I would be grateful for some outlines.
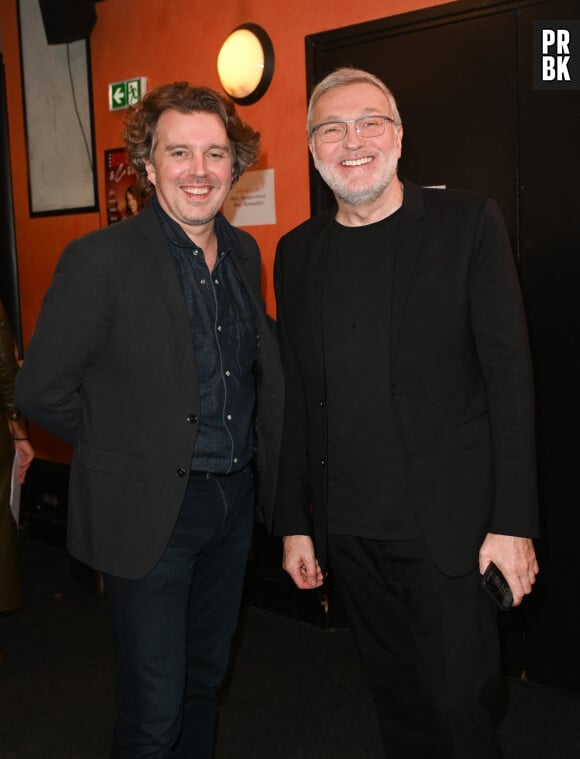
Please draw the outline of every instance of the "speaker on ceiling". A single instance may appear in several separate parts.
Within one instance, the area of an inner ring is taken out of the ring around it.
[[[68,43],[89,38],[96,21],[96,13],[93,0],[39,0],[45,32],[48,44],[59,44]]]

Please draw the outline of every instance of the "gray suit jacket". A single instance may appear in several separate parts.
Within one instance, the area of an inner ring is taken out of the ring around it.
[[[406,181],[391,301],[391,386],[384,389],[392,397],[405,454],[411,503],[434,560],[444,573],[457,576],[477,566],[478,550],[486,531],[519,536],[535,536],[539,530],[535,462],[533,381],[524,312],[509,239],[495,202],[472,194],[445,190],[424,190]],[[279,534],[315,534],[320,561],[325,562],[328,457],[322,308],[325,273],[332,260],[326,241],[332,216],[311,219],[284,236],[279,243],[275,265],[278,329],[286,378],[286,407],[274,531]],[[362,277],[364,273],[364,251],[360,251]]]
[[[68,546],[72,555],[98,570],[130,578],[143,576],[159,559],[172,532],[184,495],[197,432],[200,404],[189,321],[173,258],[153,208],[148,205],[137,217],[90,234],[71,243],[63,253],[48,292],[16,388],[17,403],[29,419],[73,445],[69,495]],[[240,249],[234,258],[257,312],[258,358],[257,460],[263,516],[270,527],[278,457],[283,399],[283,382],[277,346],[260,294],[260,257],[256,243],[249,234],[236,229]]]

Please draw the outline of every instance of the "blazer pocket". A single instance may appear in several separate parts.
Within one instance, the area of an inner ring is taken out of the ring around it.
[[[79,461],[80,465],[88,469],[95,471],[122,477],[133,480],[138,481],[143,479],[144,463],[143,459],[123,451],[116,450],[104,449],[91,445],[85,442],[81,442],[78,452]]]

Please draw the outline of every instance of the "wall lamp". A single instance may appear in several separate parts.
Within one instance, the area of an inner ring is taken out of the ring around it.
[[[242,105],[249,105],[259,100],[265,93],[273,77],[274,65],[274,51],[272,43],[267,33],[258,25],[251,23],[246,23],[235,28],[226,39],[219,52],[217,64],[219,78],[223,88],[235,103]]]

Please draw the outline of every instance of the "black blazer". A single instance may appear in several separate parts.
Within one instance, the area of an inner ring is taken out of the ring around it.
[[[495,202],[472,194],[448,190],[426,190],[405,181],[392,296],[391,386],[384,390],[392,394],[406,459],[412,506],[435,562],[445,574],[459,575],[477,566],[479,547],[486,532],[533,537],[538,531],[535,459],[533,382],[524,312],[509,239]],[[326,474],[327,462],[325,381],[321,307],[326,267],[333,265],[325,240],[333,214],[307,221],[280,239],[275,260],[275,283],[278,312],[278,328],[287,389],[279,483],[274,525],[276,534],[315,534],[319,559],[324,563],[326,555]]]
[[[153,207],[149,204],[138,216],[87,235],[69,245],[60,259],[17,382],[17,402],[29,418],[72,445],[68,521],[68,546],[72,555],[98,570],[130,578],[143,576],[157,561],[167,544],[184,497],[197,432],[200,404],[189,321],[173,258]],[[261,502],[267,524],[271,523],[283,404],[283,381],[277,344],[268,322],[260,292],[260,257],[256,243],[249,234],[236,229],[240,249],[234,259],[254,303],[259,340],[257,436]]]

